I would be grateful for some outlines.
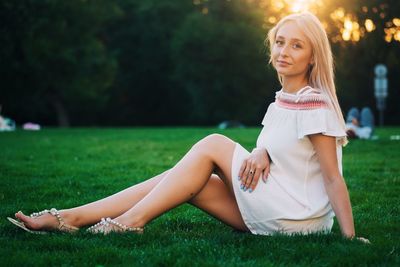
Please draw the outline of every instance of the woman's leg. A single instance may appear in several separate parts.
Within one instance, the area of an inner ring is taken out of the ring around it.
[[[165,177],[169,170],[168,170],[150,179],[105,198],[91,203],[70,209],[60,210],[60,215],[67,224],[79,227],[86,225],[93,224],[99,221],[103,217],[117,217],[125,212],[138,202],[147,194]],[[15,216],[19,219],[24,222],[27,227],[31,229],[40,229],[53,228],[57,226],[58,222],[56,218],[50,214],[46,214],[36,218],[32,218],[21,213],[16,213]]]
[[[214,217],[238,230],[245,231],[249,231],[244,223],[242,218],[234,195],[228,188],[224,182],[218,176],[213,174],[204,188],[194,197],[187,202],[201,209]]]
[[[117,193],[100,200],[81,206],[65,210],[64,214],[70,214],[74,217],[75,225],[78,227],[94,224],[104,217],[109,217],[113,218],[119,216],[124,213],[137,203],[144,197],[165,177],[168,172],[168,170],[160,174],[143,182],[139,183]]]
[[[192,148],[198,151],[201,146],[203,150],[215,148],[216,150],[230,146],[231,153],[227,151],[229,162],[223,167],[227,172],[216,166],[215,171],[220,176],[212,175],[198,194],[188,199],[188,202],[198,207],[224,222],[240,230],[247,230],[247,229],[242,219],[233,193],[232,184],[230,178],[230,169],[231,161],[234,145],[232,141],[225,137],[218,135],[211,135],[201,141]],[[123,213],[140,201],[162,180],[166,177],[170,170],[137,185],[133,186],[106,198],[75,208],[60,211],[61,215],[66,223],[78,227],[94,223],[98,221],[103,217],[116,217]],[[47,214],[34,219],[24,215],[20,212],[15,215],[26,224],[28,228],[35,229],[39,229],[54,228],[58,223],[56,219],[52,216]],[[225,181],[223,183],[219,177]]]
[[[231,167],[235,143],[227,137],[217,134],[213,134],[203,139],[193,146],[189,152],[170,170],[163,180],[158,183],[146,196],[128,211],[115,219],[117,222],[134,227],[142,227],[147,223],[167,211],[179,205],[192,199],[196,203],[196,197],[209,182],[211,175],[214,171],[221,174],[228,188],[223,193],[227,192],[232,194]],[[240,226],[236,228],[245,228],[241,215],[236,211],[234,222],[229,224]],[[217,200],[216,203],[207,201],[208,210],[221,210],[213,205],[220,205]],[[233,195],[229,200],[233,200]],[[199,198],[197,203],[201,203]]]

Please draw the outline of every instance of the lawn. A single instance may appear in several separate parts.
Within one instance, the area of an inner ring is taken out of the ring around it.
[[[383,128],[376,131],[378,139],[372,141],[354,140],[344,150],[344,174],[350,192],[357,233],[369,239],[373,243],[369,245],[343,239],[336,222],[330,235],[288,236],[258,236],[237,232],[189,205],[183,205],[151,222],[143,235],[126,234],[122,235],[113,234],[108,236],[91,235],[81,231],[75,235],[57,233],[41,236],[27,233],[9,223],[5,218],[20,210],[29,213],[53,207],[61,209],[78,205],[104,197],[159,173],[173,166],[196,141],[210,133],[219,132],[239,142],[249,149],[253,148],[259,128],[219,130],[212,128],[157,128],[93,129],[47,129],[36,132],[19,131],[0,134],[0,215],[0,266],[28,266],[39,265],[88,266],[135,265],[158,266],[218,266],[285,266],[289,265],[304,266],[342,266],[363,265],[400,266],[400,140],[391,140],[390,136],[400,134],[400,128]]]

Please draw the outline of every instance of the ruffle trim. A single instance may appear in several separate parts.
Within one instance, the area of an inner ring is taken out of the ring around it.
[[[296,124],[297,135],[298,139],[301,139],[308,135],[322,133],[323,135],[336,137],[337,144],[344,145],[346,144],[346,134],[339,121],[335,113],[331,109],[326,108],[294,110],[290,110],[281,107],[275,103],[272,103],[269,107],[267,112],[262,120],[262,124],[266,127],[277,127],[289,119],[294,120]]]
[[[325,108],[321,108],[323,109],[305,110],[301,111],[297,113],[296,119],[297,125],[297,138],[301,139],[308,135],[313,134],[321,133],[328,136],[336,137],[338,142],[343,145],[345,141],[346,137],[345,131],[342,127],[335,113],[329,109]]]

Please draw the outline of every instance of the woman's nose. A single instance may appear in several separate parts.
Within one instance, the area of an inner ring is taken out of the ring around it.
[[[285,45],[281,47],[280,54],[282,56],[287,56],[288,54],[288,48],[290,48],[286,45]]]

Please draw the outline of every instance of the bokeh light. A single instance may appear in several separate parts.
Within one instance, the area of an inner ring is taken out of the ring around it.
[[[387,42],[400,41],[400,18],[388,18],[387,13],[388,5],[384,3],[374,6],[361,6],[358,13],[364,17],[360,19],[355,13],[342,7],[337,7],[332,10],[332,0],[240,0],[245,4],[249,4],[256,5],[265,15],[261,28],[268,29],[274,25],[283,17],[289,14],[307,11],[311,12],[317,15],[324,14],[324,16],[320,16],[323,25],[331,39],[332,42],[347,42],[356,43],[370,33],[376,30],[378,20],[382,20],[385,27],[383,28],[384,34],[384,40]],[[193,0],[193,4],[199,7],[199,11],[206,16],[209,12],[209,0]],[[232,0],[226,0],[228,3]]]

